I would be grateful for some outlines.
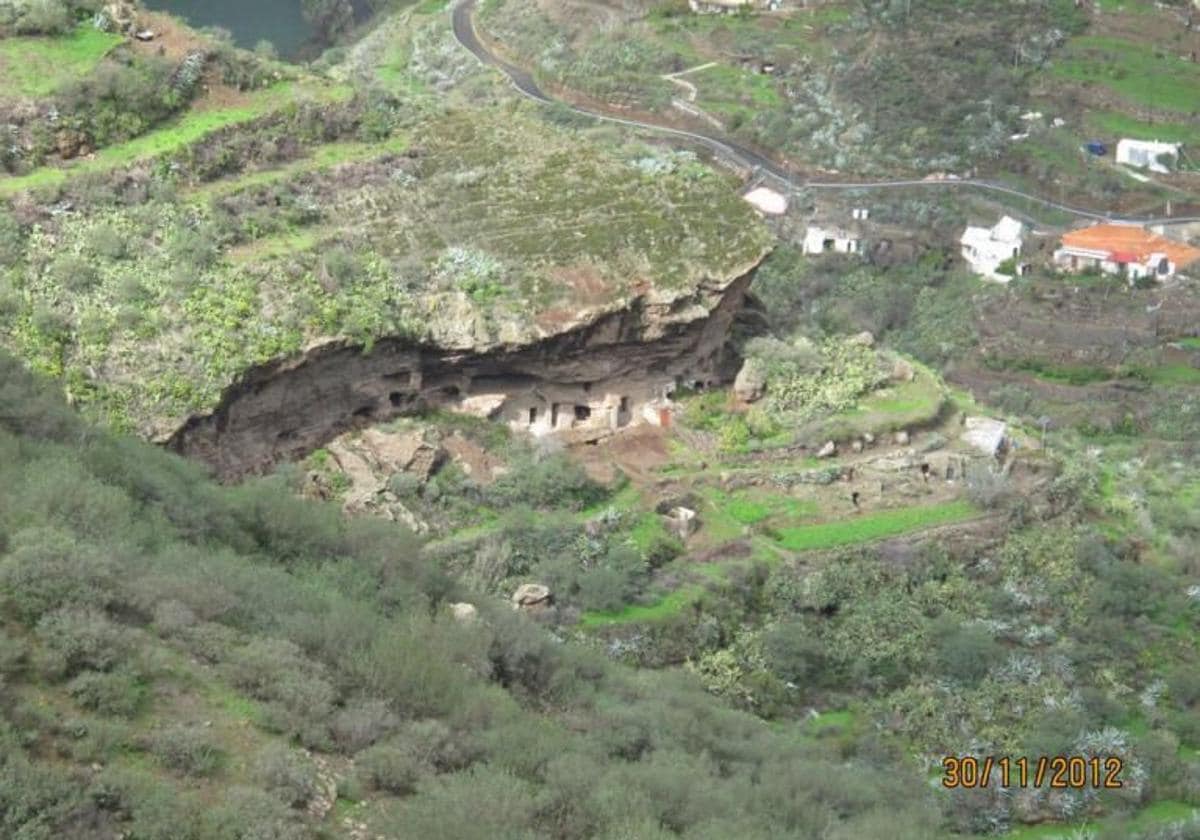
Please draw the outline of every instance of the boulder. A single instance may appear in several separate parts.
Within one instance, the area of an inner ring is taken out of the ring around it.
[[[671,532],[682,540],[686,540],[698,530],[700,522],[697,518],[696,511],[690,508],[680,506],[672,509],[666,518],[666,524]]]
[[[478,615],[477,609],[473,604],[464,602],[457,602],[449,605],[453,618],[460,623],[472,623],[477,619]]]
[[[896,431],[893,437],[894,443],[901,446],[905,446],[909,444],[911,439],[909,432],[905,430]]]
[[[827,458],[835,456],[837,453],[837,447],[834,441],[831,440],[826,442],[816,453],[816,458]]]
[[[765,392],[767,379],[765,367],[755,359],[745,359],[735,379],[733,388],[735,396],[740,400],[747,403],[751,403],[761,399]]]
[[[891,373],[891,380],[898,382],[911,382],[915,376],[915,370],[912,364],[906,360],[898,358],[894,361]]]
[[[873,347],[875,343],[874,335],[869,331],[863,331],[849,338],[849,343],[869,347]]]
[[[865,445],[869,446],[873,445],[876,441],[875,435],[869,432],[865,432],[862,439]]]
[[[861,453],[864,448],[864,443],[861,439],[857,439],[852,442],[851,447],[853,452],[857,453]]]
[[[552,594],[548,586],[535,583],[528,583],[520,585],[511,598],[514,609],[539,609],[550,606],[552,602]]]
[[[372,428],[361,433],[361,442],[382,470],[388,472],[402,471],[412,473],[422,482],[426,481],[445,457],[445,451],[426,440],[424,432],[419,430],[408,432],[387,432]]]

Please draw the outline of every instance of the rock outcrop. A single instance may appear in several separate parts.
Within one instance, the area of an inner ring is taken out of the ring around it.
[[[430,408],[494,402],[493,395],[565,386],[598,393],[620,393],[627,381],[654,382],[729,381],[739,361],[725,351],[728,331],[744,299],[757,259],[734,274],[668,294],[654,288],[616,308],[576,317],[563,332],[521,345],[503,345],[476,349],[382,339],[369,350],[343,340],[321,343],[300,356],[253,368],[226,390],[214,413],[192,417],[166,441],[176,452],[209,463],[222,478],[231,479],[268,469],[277,462],[300,458],[345,432]],[[635,417],[635,406],[624,412]]]

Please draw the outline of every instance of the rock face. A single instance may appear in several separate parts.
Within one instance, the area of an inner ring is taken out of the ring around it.
[[[897,358],[893,364],[891,375],[892,380],[899,382],[911,382],[915,376],[915,370],[910,362]]]
[[[767,379],[766,372],[761,363],[753,359],[746,359],[736,377],[733,388],[736,397],[743,402],[751,403],[761,399],[765,392]]]
[[[346,431],[369,426],[430,407],[457,406],[478,395],[562,384],[601,393],[619,393],[626,381],[728,381],[733,372],[724,347],[731,323],[743,304],[754,264],[735,277],[711,280],[669,298],[658,294],[629,300],[623,308],[594,316],[591,320],[541,340],[521,345],[464,350],[389,339],[377,341],[371,351],[342,340],[319,344],[300,356],[253,368],[225,392],[217,409],[209,415],[193,416],[165,442],[178,453],[209,463],[224,480],[266,470],[279,461],[299,459]],[[489,400],[476,407],[486,414]]]
[[[512,597],[512,604],[515,609],[537,610],[548,607],[552,604],[552,594],[549,588],[543,584],[527,583],[521,585],[514,593]]]

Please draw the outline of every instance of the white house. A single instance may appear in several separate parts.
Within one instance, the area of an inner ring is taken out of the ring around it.
[[[960,239],[962,254],[973,272],[1001,282],[1007,282],[1011,277],[998,272],[999,266],[1007,260],[1017,261],[1021,255],[1026,228],[1020,221],[1005,215],[996,225],[991,228],[968,226]]]
[[[840,228],[826,228],[810,224],[807,228],[802,249],[805,255],[828,253],[856,254],[862,252],[862,239],[858,233]]]
[[[693,12],[700,14],[733,14],[744,8],[749,8],[753,6],[752,0],[689,0],[689,6]]]
[[[1181,144],[1152,141],[1143,141],[1131,139],[1122,139],[1117,143],[1116,162],[1138,168],[1147,168],[1154,173],[1167,174],[1177,165]],[[1164,157],[1171,162],[1167,165],[1159,161]]]

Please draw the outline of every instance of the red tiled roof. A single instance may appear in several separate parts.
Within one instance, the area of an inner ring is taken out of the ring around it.
[[[1107,253],[1112,261],[1146,263],[1153,254],[1165,254],[1176,267],[1182,267],[1200,260],[1200,249],[1168,239],[1136,226],[1105,223],[1063,234],[1062,241],[1065,246]]]

